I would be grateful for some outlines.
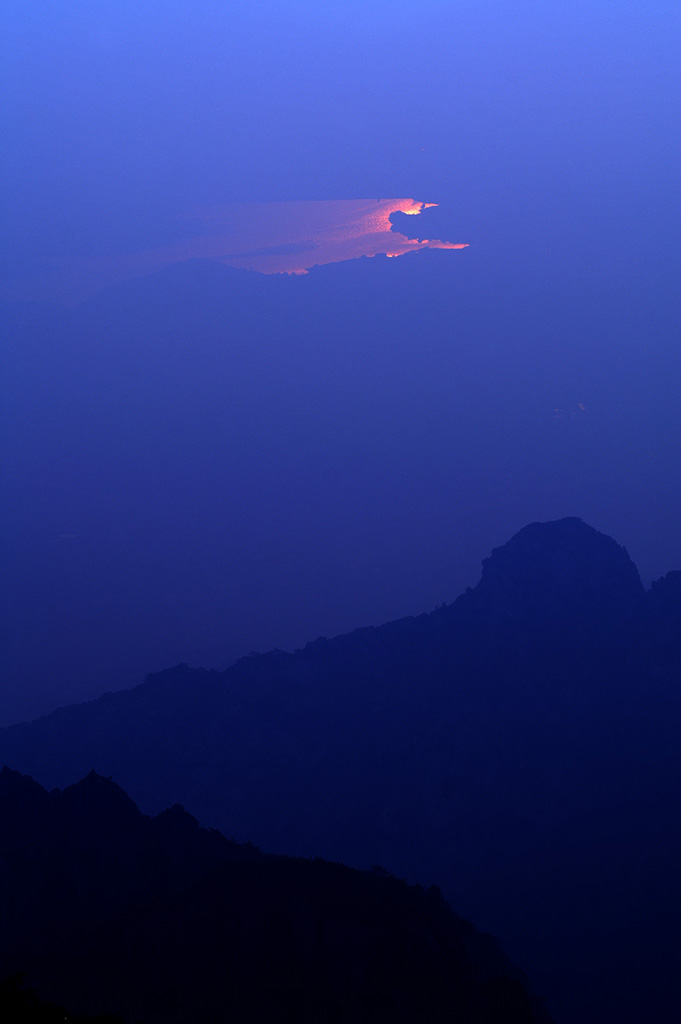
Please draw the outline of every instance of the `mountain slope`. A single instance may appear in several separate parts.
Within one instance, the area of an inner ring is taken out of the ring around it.
[[[498,1024],[546,1024],[548,1018],[492,942],[450,911],[438,891],[411,887],[382,873],[360,873],[336,864],[262,856],[252,846],[240,847],[198,827],[196,821],[177,806],[153,819],[144,816],[116,784],[93,773],[63,792],[48,793],[29,778],[4,768],[0,780],[0,979],[12,971],[24,971],[43,997],[84,1013],[107,1012],[147,1024],[187,1024],[194,1020],[367,1022],[427,1020]],[[0,1001],[12,993],[11,986],[0,987]]]

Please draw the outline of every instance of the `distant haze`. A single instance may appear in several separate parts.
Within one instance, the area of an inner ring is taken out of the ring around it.
[[[628,548],[646,583],[681,565],[680,94],[678,0],[572,0],[568,3],[496,0],[195,0],[3,1],[0,17],[0,130],[3,140],[0,198],[0,475],[2,675],[0,722],[7,723],[128,685],[177,661],[220,667],[250,650],[283,647],[432,608],[478,582],[480,561],[528,522],[578,515]],[[455,253],[414,241],[423,237],[471,246]],[[311,268],[307,274],[250,273],[247,267],[292,271]],[[402,204],[437,204],[412,217]],[[399,259],[359,254],[405,251]],[[365,228],[375,209],[379,231]]]

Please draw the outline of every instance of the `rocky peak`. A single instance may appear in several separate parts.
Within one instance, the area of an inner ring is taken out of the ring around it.
[[[473,593],[476,606],[493,622],[532,623],[541,630],[554,626],[587,623],[600,630],[609,625],[630,623],[638,618],[643,608],[644,592],[636,567],[623,547],[577,518],[566,518],[561,520],[529,524],[502,547],[493,550],[491,556],[483,561],[482,579]]]
[[[51,798],[47,791],[30,777],[4,766],[0,772],[0,816],[4,827],[0,842],[4,845],[14,843],[17,837],[24,835],[34,837],[39,836],[43,817],[50,812]]]
[[[143,816],[132,800],[112,779],[99,775],[93,769],[88,775],[75,784],[63,790],[61,797],[65,813],[86,820],[91,828],[114,830],[123,825],[131,825],[138,822]]]

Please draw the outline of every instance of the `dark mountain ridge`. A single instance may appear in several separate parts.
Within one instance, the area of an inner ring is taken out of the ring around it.
[[[681,854],[681,829],[673,810],[681,796],[681,765],[677,737],[681,719],[681,602],[676,572],[664,577],[647,594],[625,549],[576,518],[528,526],[485,561],[479,586],[431,613],[311,643],[293,654],[278,651],[242,659],[224,673],[180,667],[149,677],[143,685],[0,732],[0,759],[52,786],[69,784],[93,767],[115,778],[150,814],[178,799],[204,823],[273,852],[328,857],[361,867],[377,862],[406,878],[441,884],[456,907],[496,935],[531,976],[559,1020],[603,1021],[616,1007],[619,1022],[635,1021],[656,1007],[663,1017],[676,998],[668,987],[678,949],[674,930],[681,921],[681,892],[675,867]]]
[[[359,872],[332,863],[263,856],[253,847],[230,843],[217,832],[204,829],[178,805],[152,819],[144,815],[115,783],[92,772],[73,787],[49,793],[29,778],[5,768],[0,773],[0,984],[10,972],[24,972],[42,997],[68,1006],[78,1013],[111,1013],[131,1022],[182,1024],[197,1020],[382,1022],[420,1019],[495,1024],[548,1024],[549,1018],[493,943],[451,912],[438,891],[408,886],[382,872]],[[0,1009],[12,994],[12,984],[0,985]]]

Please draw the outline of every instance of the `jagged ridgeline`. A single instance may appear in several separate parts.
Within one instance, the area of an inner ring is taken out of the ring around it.
[[[4,768],[0,776],[0,967],[7,979],[0,987],[0,1005],[6,1022],[74,1020],[71,1014],[114,1014],[122,1020],[182,1024],[196,1021],[281,1022],[361,1022],[416,1021],[504,1024],[537,1024],[550,1020],[493,943],[450,911],[439,890],[409,886],[380,870],[361,872],[328,862],[265,856],[252,846],[230,843],[214,830],[204,830],[178,805],[154,818],[145,817],[114,782],[92,773],[73,787],[49,793],[31,779]],[[11,972],[23,972],[39,994],[29,997]],[[61,1016],[55,1004],[70,1007]]]
[[[677,810],[681,797],[681,572],[670,573],[646,592],[625,549],[576,518],[528,526],[484,561],[480,584],[434,612],[312,643],[291,655],[280,651],[243,659],[223,673],[180,667],[149,677],[143,685],[0,732],[0,760],[50,786],[73,784],[92,768],[120,783],[147,814],[179,801],[204,824],[273,853],[326,857],[361,868],[377,863],[409,881],[440,885],[455,909],[498,937],[544,997],[559,1024],[672,1019],[677,1016],[676,961],[681,918],[681,827]]]

